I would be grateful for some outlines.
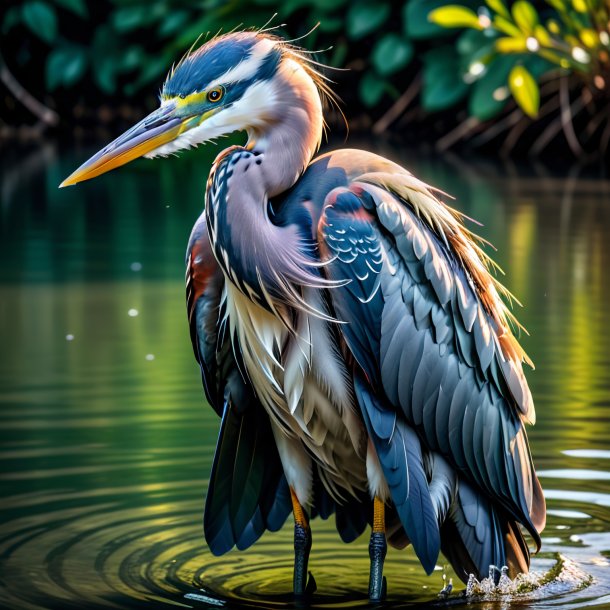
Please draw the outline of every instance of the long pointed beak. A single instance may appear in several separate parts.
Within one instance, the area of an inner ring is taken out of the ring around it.
[[[140,157],[173,140],[187,127],[188,120],[176,117],[174,105],[161,106],[89,159],[60,184],[60,188],[93,178]]]

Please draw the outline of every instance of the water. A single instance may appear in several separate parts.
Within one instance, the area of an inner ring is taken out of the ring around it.
[[[257,606],[290,607],[292,536],[290,524],[277,534],[266,534],[252,549],[215,558],[207,551],[201,532],[203,503],[218,424],[215,414],[205,405],[188,337],[183,298],[183,252],[190,228],[200,210],[207,171],[216,147],[188,153],[180,159],[142,161],[75,188],[58,191],[55,186],[93,150],[89,148],[62,155],[51,145],[3,150],[0,171],[0,547],[0,606],[8,608],[100,608]],[[527,586],[496,590],[484,582],[473,588],[472,608],[610,608],[610,333],[605,306],[610,300],[610,182],[573,170],[557,177],[540,171],[448,157],[439,160],[385,146],[381,152],[409,165],[422,178],[457,196],[457,206],[486,225],[478,230],[499,249],[495,257],[507,272],[506,283],[526,306],[517,314],[532,335],[522,340],[538,369],[528,375],[537,406],[538,425],[529,431],[532,449],[548,502],[549,517],[541,554],[533,561],[534,578]],[[338,541],[332,522],[314,522],[311,567],[319,587],[312,604],[321,607],[367,606],[368,535],[347,546]],[[442,564],[427,578],[411,551],[389,551],[386,567],[390,607],[427,603],[435,607],[464,607],[464,585]],[[453,592],[444,600],[436,594],[453,577]]]

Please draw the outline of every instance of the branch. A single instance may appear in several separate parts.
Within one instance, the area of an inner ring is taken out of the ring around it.
[[[419,73],[413,80],[409,87],[405,91],[388,110],[373,126],[373,133],[377,135],[385,132],[390,125],[403,113],[419,92],[421,84],[421,76]]]
[[[45,106],[31,95],[14,77],[0,56],[0,80],[9,90],[15,98],[18,101],[47,126],[54,126],[58,124],[59,120],[59,115],[53,110]]]
[[[566,76],[560,80],[560,88],[561,118],[562,127],[568,143],[574,155],[578,158],[583,152],[583,150],[574,131],[572,120],[573,120],[573,115],[569,97],[568,80]],[[581,102],[581,109],[585,106],[584,102]]]
[[[437,141],[436,145],[436,149],[440,151],[444,151],[451,147],[455,143],[472,131],[482,123],[476,117],[469,117],[461,123],[455,128]]]

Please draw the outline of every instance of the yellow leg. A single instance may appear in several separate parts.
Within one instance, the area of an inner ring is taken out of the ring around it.
[[[295,523],[294,532],[294,548],[295,554],[293,580],[293,589],[295,597],[302,597],[312,593],[316,589],[315,581],[310,573],[309,583],[308,580],[308,561],[312,543],[311,532],[307,516],[294,491],[291,487],[290,491]]]
[[[369,546],[369,554],[371,562],[370,567],[369,592],[369,597],[371,601],[380,601],[385,597],[386,583],[383,574],[383,566],[387,550],[387,546],[385,532],[385,504],[380,498],[375,497],[373,503],[373,526]]]
[[[308,520],[295,492],[291,487],[290,489],[291,499],[295,524],[303,527],[308,528],[309,526]]]
[[[375,496],[374,501],[373,531],[374,532],[381,533],[385,533],[385,506],[384,501],[379,498]]]

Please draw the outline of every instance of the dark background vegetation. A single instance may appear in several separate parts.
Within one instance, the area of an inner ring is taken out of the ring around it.
[[[608,10],[604,0],[518,0],[507,5],[501,0],[454,0],[408,0],[393,2],[381,0],[122,0],[3,0],[0,18],[0,134],[4,139],[16,136],[30,138],[48,132],[106,139],[156,106],[158,90],[169,67],[199,38],[238,27],[260,27],[270,20],[279,34],[291,38],[304,37],[300,42],[306,49],[319,51],[316,58],[333,68],[326,71],[344,102],[342,108],[353,131],[364,130],[396,136],[403,142],[431,143],[441,150],[464,144],[509,155],[527,153],[553,158],[582,159],[605,157],[610,137],[607,85],[609,59]],[[337,111],[329,117],[332,128],[342,124]]]

